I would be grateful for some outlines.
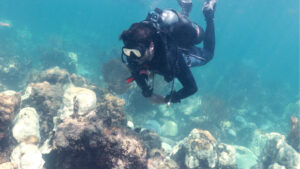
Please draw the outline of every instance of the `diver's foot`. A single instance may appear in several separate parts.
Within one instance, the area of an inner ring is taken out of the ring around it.
[[[207,0],[206,2],[205,0],[202,10],[215,10],[216,5],[217,1],[218,0]]]
[[[203,12],[206,19],[210,19],[214,18],[214,14],[216,6],[217,0],[208,0],[206,1],[205,1],[203,6],[202,9]]]
[[[178,2],[182,9],[182,15],[187,16],[188,17],[190,12],[192,8],[192,0],[178,0]]]
[[[192,3],[192,0],[178,0],[179,4],[184,3]]]

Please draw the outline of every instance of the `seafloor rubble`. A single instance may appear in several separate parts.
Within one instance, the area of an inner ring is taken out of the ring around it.
[[[291,130],[286,138],[280,133],[261,133],[256,131],[254,135],[259,144],[253,141],[251,150],[246,147],[226,144],[216,138],[207,130],[195,128],[180,141],[171,140],[178,134],[179,129],[174,119],[168,119],[173,112],[169,112],[165,109],[160,109],[167,112],[161,127],[158,122],[149,120],[147,124],[151,130],[140,128],[134,128],[134,124],[126,118],[124,107],[125,101],[104,89],[99,88],[87,82],[84,78],[58,68],[52,68],[40,73],[27,87],[21,94],[13,91],[7,91],[0,93],[0,169],[120,169],[233,169],[238,168],[273,169],[277,168],[296,169],[300,168],[299,141],[299,122],[296,117],[292,117],[291,124]],[[236,117],[237,124],[250,126],[242,117]],[[230,127],[230,123],[224,123],[224,128]],[[249,131],[247,127],[243,127],[244,132]],[[252,152],[256,148],[260,151]],[[187,114],[192,113],[187,110]]]

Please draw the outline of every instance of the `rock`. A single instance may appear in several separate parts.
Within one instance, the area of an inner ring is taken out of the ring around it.
[[[21,94],[13,91],[6,91],[1,93],[0,94],[0,163],[3,163],[9,161],[10,154],[15,143],[11,135],[10,128],[11,127],[16,114],[19,110],[21,101]]]
[[[162,146],[161,144],[162,149],[168,153],[171,153],[172,150],[172,146],[167,143],[163,142],[162,141]]]
[[[147,164],[147,149],[138,134],[130,129],[126,125],[127,121],[123,110],[124,100],[103,91],[97,93],[99,100],[97,104],[96,111],[92,109],[78,109],[79,111],[86,110],[87,113],[77,118],[66,116],[57,127],[52,142],[52,150],[49,154],[45,154],[46,168],[49,169],[81,169],[86,168],[95,169],[99,168],[116,169],[122,168],[139,169],[146,168]]]
[[[227,145],[222,143],[218,144],[213,136],[208,131],[196,129],[193,129],[189,135],[189,136],[185,138],[181,141],[175,146],[170,154],[170,158],[177,162],[181,169],[203,169],[201,168],[210,169],[214,169],[218,168],[227,169],[236,169],[236,157],[235,153],[236,153],[234,146]]]
[[[4,136],[5,137],[6,134],[9,126],[10,126],[12,122],[15,117],[15,113],[17,112],[20,107],[21,100],[21,96],[20,94],[13,91],[7,91],[0,93],[0,134],[0,142]]]
[[[173,121],[165,121],[161,128],[162,132],[162,135],[167,136],[176,136],[178,133],[178,128],[177,124]]]
[[[38,82],[42,82],[46,81],[53,85],[58,84],[56,83],[62,84],[71,83],[70,74],[65,70],[58,67],[53,67],[55,68],[48,69],[44,71],[39,75],[37,80]]]
[[[13,164],[10,162],[5,162],[7,163],[0,164],[0,169],[14,169]]]
[[[236,154],[235,147],[233,146],[227,145],[222,143],[217,146],[218,152],[218,165],[221,166],[223,167],[221,168],[236,168]]]
[[[173,160],[178,162],[180,168],[197,168],[195,167],[204,168],[214,168],[217,164],[217,156],[216,141],[214,137],[207,131],[205,131],[197,129],[193,129],[189,135],[188,137],[187,137],[182,141],[174,147],[172,152],[170,155]]]
[[[249,169],[257,164],[257,157],[252,151],[245,147],[241,146],[233,146],[235,150],[236,154],[235,152],[236,162],[237,168],[245,169]]]
[[[27,143],[38,144],[40,140],[40,133],[39,128],[40,130],[39,123],[39,116],[34,108],[28,107],[26,108],[24,108],[19,112],[14,121],[14,126],[12,131],[13,133],[14,138],[19,142],[17,143],[25,142]]]
[[[63,107],[59,112],[59,116],[62,120],[72,115],[76,117],[79,116],[83,116],[88,113],[96,110],[96,94],[92,91],[88,89],[84,88],[72,87],[66,90],[64,94],[63,103]]]
[[[33,83],[29,84],[24,95],[23,94],[23,98],[28,98],[22,101],[22,107],[32,107],[36,109],[39,114],[40,118],[40,126],[41,142],[42,142],[48,138],[50,134],[54,127],[53,120],[54,117],[57,116],[57,113],[61,106],[62,102],[63,90],[61,86],[59,85],[51,85],[49,82],[45,81],[41,83]]]
[[[296,151],[300,152],[300,123],[297,117],[293,116],[291,116],[291,128],[289,133],[287,137],[287,143],[291,145]]]
[[[128,127],[133,130],[134,130],[134,123],[131,121],[127,121],[127,127]]]
[[[90,112],[89,114],[83,117],[80,121],[69,117],[64,120],[57,128],[53,141],[54,149],[47,158],[47,168],[50,169],[54,168],[67,169],[98,168],[128,168],[137,169],[146,168],[146,149],[141,140],[137,137],[135,132],[125,127],[113,127],[115,126],[105,127],[102,119],[93,112]]]
[[[143,141],[147,149],[148,154],[150,154],[150,151],[154,149],[160,149],[161,147],[161,142],[160,137],[156,132],[149,130],[143,130],[140,134]]]
[[[11,162],[15,168],[22,169],[43,169],[44,161],[40,152],[37,146],[32,144],[20,143],[13,151],[11,157]]]
[[[88,87],[87,82],[87,81],[84,77],[80,76],[77,75],[73,73],[70,78],[71,78],[72,84],[77,87],[84,87],[84,88]]]
[[[155,120],[147,120],[144,125],[143,127],[149,130],[151,130],[159,134],[161,134],[161,127],[159,123]]]
[[[113,125],[118,126],[126,126],[127,122],[127,120],[125,116],[124,111],[125,100],[123,99],[121,99],[109,93],[104,92],[98,95],[99,100],[97,104],[97,115],[100,116],[104,123],[109,126]]]
[[[75,73],[71,74],[64,69],[60,69],[59,67],[55,67],[46,70],[39,74],[36,81],[38,82],[42,82],[46,81],[53,85],[60,85],[65,86],[65,88],[69,87],[69,86],[73,85],[77,87],[88,87],[86,79],[84,77],[76,75]]]
[[[300,154],[289,145],[287,144],[284,136],[278,133],[271,133],[267,135],[267,141],[262,153],[261,156],[260,162],[258,164],[258,168],[267,168],[272,165],[272,164],[277,163],[289,169],[299,169],[300,167]]]

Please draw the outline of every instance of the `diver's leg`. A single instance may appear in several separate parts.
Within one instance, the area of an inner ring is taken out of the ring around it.
[[[182,15],[187,16],[185,17],[189,17],[189,14],[192,9],[192,0],[178,0],[178,2],[181,7],[182,11]]]
[[[195,46],[190,49],[190,50],[183,52],[182,53],[186,62],[189,67],[193,67],[205,65],[207,63],[213,58],[213,54],[211,52],[207,52],[207,51]]]

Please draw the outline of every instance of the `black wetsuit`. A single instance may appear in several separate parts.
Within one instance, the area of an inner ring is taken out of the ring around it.
[[[138,85],[142,90],[142,94],[146,97],[151,97],[153,89],[147,84],[147,74],[145,74],[145,70],[149,70],[155,73],[162,75],[167,82],[171,82],[176,77],[181,83],[183,87],[180,90],[172,92],[172,94],[167,95],[165,100],[166,102],[170,101],[174,103],[179,102],[183,99],[193,94],[197,91],[197,86],[194,78],[189,68],[195,66],[200,66],[205,64],[213,58],[215,45],[215,38],[214,23],[213,18],[206,18],[207,27],[205,31],[203,48],[194,46],[200,42],[196,40],[193,40],[191,44],[186,44],[192,40],[185,42],[184,43],[184,39],[180,40],[180,35],[179,40],[171,36],[163,33],[160,34],[161,39],[157,42],[154,43],[154,57],[151,62],[148,62],[142,65],[139,65],[129,59],[128,61],[129,65],[128,65],[131,70],[132,76]],[[185,31],[195,31],[194,36],[197,31],[190,26],[192,25],[187,25],[182,27],[185,28],[177,31],[175,36],[181,33],[186,40],[195,39],[194,37],[187,37],[194,34],[189,33],[189,35],[185,36]],[[174,25],[179,27],[183,25]],[[184,46],[183,48],[179,46]]]

